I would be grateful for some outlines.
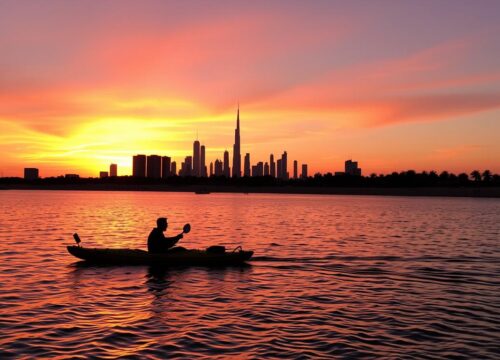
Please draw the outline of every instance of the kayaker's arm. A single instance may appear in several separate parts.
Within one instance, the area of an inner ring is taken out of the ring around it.
[[[175,246],[175,245],[179,240],[183,238],[183,234],[179,234],[179,235],[172,237],[165,237],[165,241],[169,244],[168,245],[169,248]]]
[[[148,238],[148,251],[151,253],[162,253],[175,246],[178,241],[183,238],[183,234],[190,232],[190,224],[185,224],[183,228],[183,232],[176,236],[170,237],[165,237],[164,232],[167,228],[167,223],[165,218],[159,218],[157,221],[157,227],[152,230]]]

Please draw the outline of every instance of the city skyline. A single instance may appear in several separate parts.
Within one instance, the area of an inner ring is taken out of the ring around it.
[[[288,172],[288,155],[286,150],[275,163],[273,152],[269,156],[269,162],[258,161],[253,166],[250,157],[250,153],[245,154],[243,172],[235,172],[234,165],[241,167],[240,106],[238,102],[237,110],[236,123],[232,162],[228,150],[224,150],[222,161],[217,155],[213,160],[206,164],[206,146],[200,143],[197,132],[196,139],[193,143],[191,155],[184,156],[184,161],[180,163],[180,167],[177,171],[177,163],[171,156],[151,154],[137,154],[132,156],[130,174],[118,174],[118,165],[114,163],[109,164],[109,171],[98,170],[97,177],[101,178],[121,176],[128,176],[158,179],[174,176],[189,176],[198,177],[223,176],[228,178],[241,177],[269,176],[284,180],[306,178],[312,175],[309,171],[307,162],[300,164],[301,170],[299,175],[299,164],[297,160],[293,160],[293,173]],[[358,167],[358,161],[353,161],[351,158],[343,161],[343,169],[338,171],[332,170],[322,173],[318,171],[317,174],[349,175],[362,176],[362,169]],[[39,173],[40,169],[27,167],[23,169],[25,179],[44,178]],[[75,177],[80,177],[80,174],[64,173],[56,176]],[[472,173],[479,171],[475,169],[469,174],[473,177]],[[407,169],[403,171],[414,171],[414,169]],[[487,172],[492,172],[488,169],[483,170]],[[448,173],[447,169],[442,172]],[[434,169],[429,172],[436,172]],[[387,175],[395,171],[390,171]],[[229,163],[233,164],[232,168]]]
[[[234,152],[234,106],[239,101],[244,109],[245,129],[240,165],[242,173],[245,153],[262,160],[285,149],[300,163],[308,163],[310,173],[340,171],[346,158],[360,160],[365,174],[408,170],[466,172],[481,168],[500,173],[500,63],[500,24],[496,18],[500,10],[499,1],[424,1],[396,3],[382,0],[373,3],[332,1],[300,2],[229,2],[180,4],[167,1],[73,2],[35,2],[1,1],[0,6],[0,166],[0,176],[23,176],[23,168],[38,167],[44,177],[73,172],[92,177],[116,163],[121,174],[131,174],[130,158],[138,153],[154,154],[167,153],[179,165],[191,150],[196,130],[206,146],[206,163],[213,161],[225,151]]]
[[[290,176],[287,165],[287,153],[285,150],[276,164],[274,162],[274,153],[270,154],[269,161],[257,161],[253,166],[250,160],[250,153],[245,154],[243,175],[241,172],[241,139],[240,116],[240,108],[238,103],[236,119],[236,124],[231,167],[230,154],[228,150],[223,152],[222,160],[217,157],[207,165],[205,156],[206,150],[205,145],[202,145],[198,139],[198,133],[196,139],[193,143],[192,155],[186,155],[181,163],[179,174],[175,169],[175,162],[171,163],[171,157],[163,155],[155,155],[137,154],[132,157],[132,176],[137,177],[158,179],[177,175],[185,177],[190,176],[196,177],[223,176],[227,178],[251,177],[268,176],[275,177],[280,179],[287,180],[291,178],[298,179],[298,164],[297,160],[293,160],[293,174]],[[361,169],[358,171],[349,171],[348,163],[352,163],[350,159],[345,166],[345,172],[351,175],[361,175]],[[299,178],[306,178],[308,165],[302,164],[302,172]],[[107,177],[109,173],[101,171],[99,177]],[[111,165],[114,169],[116,175],[116,163]],[[354,162],[354,168],[357,169],[357,162]]]

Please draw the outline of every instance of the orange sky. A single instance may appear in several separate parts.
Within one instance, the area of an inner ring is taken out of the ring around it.
[[[83,1],[6,1],[0,4],[0,176],[22,176],[23,167],[38,167],[42,177],[71,173],[95,177],[111,163],[119,163],[119,175],[131,174],[131,156],[138,153],[168,155],[179,163],[191,152],[196,133],[207,148],[208,162],[222,157],[224,149],[232,150],[237,102],[241,103],[242,153],[251,152],[251,163],[268,160],[270,153],[288,152],[290,159],[309,164],[310,173],[342,170],[344,159],[358,159],[364,174],[381,173],[411,169],[462,172],[477,169],[500,173],[500,26],[497,17],[500,5],[499,1],[427,1],[411,2],[376,1],[255,2]]]

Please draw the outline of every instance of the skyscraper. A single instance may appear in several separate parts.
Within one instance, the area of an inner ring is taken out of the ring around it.
[[[288,179],[287,160],[287,153],[285,150],[283,154],[282,153],[281,164],[281,178],[286,180]]]
[[[270,176],[275,177],[276,177],[276,165],[274,160],[274,156],[272,153],[270,156]]]
[[[302,164],[302,171],[301,178],[306,179],[308,176],[308,168],[307,164]]]
[[[192,171],[191,175],[197,177],[201,175],[201,166],[200,147],[200,143],[197,139],[193,144],[193,158]]]
[[[110,167],[109,175],[112,177],[116,177],[117,175],[117,164],[111,164]]]
[[[168,178],[171,174],[171,158],[167,156],[163,156],[162,159],[162,178]]]
[[[246,153],[244,160],[245,161],[244,166],[244,176],[250,177],[251,175],[250,158],[250,154],[248,153]]]
[[[269,164],[266,162],[265,161],[264,168],[264,176],[268,176],[270,175],[269,170],[270,170],[269,168]]]
[[[218,159],[216,159],[215,162],[215,167],[214,172],[215,170],[215,176],[222,176],[223,174],[223,162]]]
[[[277,178],[282,178],[282,160],[280,159],[278,159],[276,163],[277,167],[276,165],[277,171]]]
[[[298,164],[297,160],[294,160],[293,177],[295,179],[299,178],[298,177]]]
[[[150,155],[148,156],[147,157],[147,177],[150,178],[154,178],[156,179],[161,178],[161,157],[157,155]]]
[[[214,169],[213,162],[210,162],[210,176],[213,176],[214,174]]]
[[[136,177],[146,177],[146,155],[137,155],[133,156],[133,176]]]
[[[207,177],[207,171],[205,153],[205,146],[203,145],[201,145],[201,149],[200,166],[200,172],[201,170],[200,176],[203,177]]]
[[[38,168],[24,168],[24,179],[29,180],[38,179],[39,177],[39,172]]]
[[[176,163],[174,160],[171,164],[171,169],[170,173],[172,176],[176,176],[177,174],[177,168]]]
[[[239,105],[238,103],[237,118],[237,126],[235,130],[235,139],[233,147],[233,171],[232,176],[235,177],[241,177],[241,158],[240,137],[240,128],[239,109]]]
[[[258,162],[255,167],[255,173],[252,173],[252,176],[260,176],[258,177],[264,176],[264,166],[263,162]]]
[[[192,167],[193,160],[192,156],[186,156],[185,159],[184,164],[184,168],[182,169],[183,173],[182,175],[185,176],[192,176],[192,172],[193,166]]]
[[[231,172],[230,174],[229,159],[229,152],[226,150],[224,153],[224,160],[223,167],[224,165],[223,172],[224,176],[228,177],[229,179]]]
[[[351,175],[354,176],[361,176],[361,170],[362,169],[358,168],[358,162],[356,161],[348,160],[346,161],[345,162],[345,174]]]

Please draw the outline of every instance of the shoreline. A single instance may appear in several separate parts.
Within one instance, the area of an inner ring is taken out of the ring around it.
[[[323,195],[354,195],[389,196],[411,196],[452,197],[491,198],[500,198],[500,187],[389,187],[385,188],[379,187],[316,187],[294,186],[266,186],[258,187],[252,186],[208,185],[177,185],[155,184],[142,184],[138,185],[128,184],[69,184],[47,185],[17,184],[10,184],[8,185],[0,186],[0,190],[53,190],[66,191],[70,190],[75,191],[132,191],[165,192],[190,192],[213,193],[232,193],[255,194],[300,194]]]

